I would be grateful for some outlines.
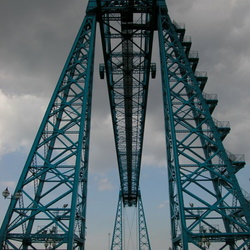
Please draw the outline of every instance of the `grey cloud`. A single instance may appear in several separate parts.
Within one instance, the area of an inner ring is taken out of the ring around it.
[[[52,90],[59,76],[59,75],[83,18],[85,4],[81,1],[76,1],[73,3],[64,0],[50,1],[40,1],[36,2],[28,0],[22,1],[4,1],[1,3],[0,14],[1,18],[0,27],[1,38],[0,51],[0,70],[11,76],[15,76],[15,82],[0,82],[0,88],[19,93],[28,92],[33,94],[42,93],[46,95]]]

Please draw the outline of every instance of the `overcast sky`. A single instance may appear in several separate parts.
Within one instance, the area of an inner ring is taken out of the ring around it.
[[[86,0],[45,0],[41,1],[27,0],[0,0],[0,160],[0,188],[13,190],[18,179],[37,130],[51,95],[85,14]],[[238,179],[242,187],[250,193],[249,185],[250,139],[250,35],[250,0],[168,0],[168,6],[171,19],[186,24],[186,34],[191,35],[193,44],[191,49],[199,52],[200,62],[197,70],[208,72],[208,82],[205,89],[206,93],[217,94],[219,103],[213,115],[217,120],[230,121],[231,131],[225,140],[225,147],[233,153],[245,154],[246,164],[245,168],[238,173]],[[100,44],[97,42],[95,63],[96,75],[94,85],[91,139],[88,208],[87,227],[88,225],[87,249],[100,250],[108,248],[108,233],[112,233],[118,195],[119,184],[110,116],[106,83],[98,78],[98,64],[104,61],[101,56]],[[160,66],[157,67],[157,79],[150,83],[141,182],[142,195],[151,241],[152,249],[163,249],[169,246],[169,231],[166,165],[163,130],[163,117],[160,82]],[[0,214],[0,223],[5,212],[8,201],[1,201]],[[156,39],[153,59],[157,62],[159,57],[157,40]]]

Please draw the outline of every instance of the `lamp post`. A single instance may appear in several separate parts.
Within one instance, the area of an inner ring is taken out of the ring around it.
[[[49,245],[48,242],[46,242],[44,243],[45,249],[47,249]]]
[[[10,195],[10,191],[9,193],[8,186],[2,193],[2,194],[5,199]]]
[[[3,197],[6,199],[13,199],[13,198],[18,200],[19,199],[22,197],[22,192],[17,192],[9,198],[8,198],[10,194],[9,189],[8,191],[8,186],[2,193]]]
[[[199,246],[203,248],[201,249],[209,249],[211,244],[212,243],[208,240],[210,239],[208,239],[204,237],[200,239],[202,240],[199,242]]]
[[[47,239],[49,240],[44,243],[45,249],[55,249],[56,245],[56,242],[51,239]]]

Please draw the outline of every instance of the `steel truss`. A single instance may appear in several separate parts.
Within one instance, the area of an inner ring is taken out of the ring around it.
[[[244,249],[250,245],[250,203],[241,189],[235,175],[245,165],[244,156],[231,154],[223,147],[223,140],[230,130],[228,122],[220,122],[211,117],[217,102],[216,96],[205,94],[203,90],[207,80],[206,72],[195,72],[198,61],[198,52],[191,52],[191,40],[185,37],[185,27],[170,20],[167,7],[164,0],[89,0],[86,15],[61,75],[20,177],[13,197],[0,230],[0,248],[5,249],[37,249],[44,247],[75,249],[84,249],[85,235],[89,145],[96,23],[99,22],[103,49],[104,63],[100,64],[100,75],[102,80],[106,75],[114,134],[121,188],[118,204],[112,246],[114,250],[122,249],[122,206],[138,206],[139,230],[139,249],[150,249],[149,240],[139,187],[139,183],[149,81],[150,75],[154,79],[157,67],[151,62],[154,31],[158,30],[161,67],[168,174],[172,240],[172,249],[204,249],[210,247],[216,249]]]
[[[234,174],[245,165],[243,155],[234,155],[228,152],[223,146],[222,141],[229,131],[225,122],[219,122],[213,119],[211,114],[217,101],[202,92],[205,78],[195,72],[198,61],[197,53],[190,52],[191,42],[184,37],[185,29],[176,23],[172,23],[166,9],[160,9],[158,23],[159,41],[161,60],[163,97],[168,165],[169,187],[173,249],[187,249],[191,246],[203,249],[213,243],[220,243],[220,249],[241,249],[249,244],[250,238],[250,226],[249,201],[243,194]]]
[[[31,150],[16,188],[15,193],[21,192],[23,202],[21,207],[16,199],[12,199],[0,232],[0,243],[1,249],[38,249],[51,244],[54,249],[68,245],[67,249],[83,249],[85,240],[86,201],[87,193],[88,167],[89,143],[91,107],[94,49],[96,22],[96,16],[88,15],[84,20],[63,70]]]
[[[123,209],[125,206],[124,207],[122,193],[120,190],[119,196],[116,214],[115,222],[112,240],[111,246],[111,250],[119,250],[126,249],[124,240],[123,235],[124,235],[124,231],[123,220],[124,222],[123,213]],[[138,250],[151,250],[149,236],[146,223],[146,219],[143,207],[140,190],[139,189],[138,194],[137,205],[136,205],[138,217],[138,236],[139,234],[138,243]]]
[[[103,69],[100,76],[104,78],[104,72],[105,70],[108,86],[111,111],[120,178],[123,201],[125,205],[134,206],[137,204],[140,170],[146,110],[149,78],[152,68],[151,61],[153,34],[156,22],[155,1],[136,1],[97,1],[99,19],[105,64],[99,66]]]

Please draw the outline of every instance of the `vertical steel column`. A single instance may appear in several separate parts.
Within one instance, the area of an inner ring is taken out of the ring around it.
[[[165,120],[165,130],[167,153],[168,168],[169,188],[169,193],[170,205],[172,237],[174,241],[178,235],[177,231],[179,226],[182,233],[181,237],[178,241],[178,245],[181,240],[183,249],[188,249],[188,237],[186,229],[186,223],[184,213],[184,202],[181,187],[181,181],[179,169],[178,167],[180,163],[179,162],[177,144],[177,140],[174,127],[175,127],[174,114],[173,116],[171,93],[170,88],[169,69],[167,64],[168,62],[165,45],[166,40],[164,38],[163,29],[167,26],[162,19],[168,18],[167,10],[166,8],[160,10],[158,22],[159,40],[160,53],[162,78],[163,100],[163,104]]]
[[[141,193],[139,189],[138,194],[137,210],[138,214],[138,231],[139,239],[138,244],[139,250],[151,250],[151,249],[148,232],[146,222],[146,218],[144,212],[143,205],[141,197]],[[115,222],[112,240],[111,249],[112,250],[122,250],[123,248],[124,241],[123,234],[123,211],[122,213],[123,207],[123,203],[122,194],[120,190],[119,196],[116,214]]]
[[[111,250],[122,250],[123,248],[123,215],[122,211],[123,209],[122,194],[120,190],[119,195],[119,197],[118,202],[116,214],[114,227],[112,241],[111,246]]]
[[[149,237],[146,221],[143,205],[141,197],[141,193],[139,189],[138,202],[138,218],[139,228],[138,226],[139,232],[139,250],[151,250],[150,242]]]

